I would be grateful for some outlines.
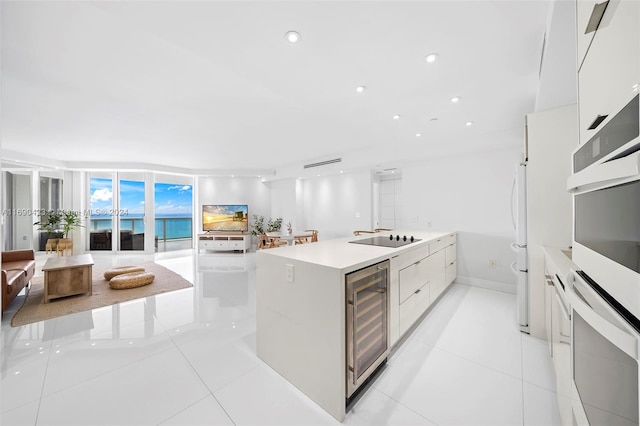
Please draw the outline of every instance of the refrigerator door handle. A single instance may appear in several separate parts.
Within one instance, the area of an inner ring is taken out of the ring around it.
[[[512,263],[511,264],[511,269],[514,274],[515,275],[517,276],[518,275],[520,271],[517,268],[517,264],[518,263],[514,262]]]

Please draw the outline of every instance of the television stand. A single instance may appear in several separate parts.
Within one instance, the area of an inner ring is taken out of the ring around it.
[[[198,249],[206,251],[242,251],[244,254],[250,247],[251,242],[250,239],[251,235],[246,233],[226,233],[206,232],[208,233],[198,234]]]

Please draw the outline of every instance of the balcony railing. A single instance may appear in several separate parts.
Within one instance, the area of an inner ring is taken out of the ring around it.
[[[165,242],[169,241],[191,239],[193,231],[192,221],[192,217],[155,217],[155,226],[156,248],[158,240]],[[132,234],[144,234],[144,218],[120,218],[120,231],[131,231]],[[113,218],[90,218],[89,232],[94,233],[102,231],[111,231],[113,227]],[[105,248],[99,247],[90,247],[91,250],[98,250]],[[112,244],[108,244],[109,250]]]

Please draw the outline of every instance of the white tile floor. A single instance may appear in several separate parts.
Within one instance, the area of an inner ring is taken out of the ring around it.
[[[16,328],[8,324],[19,303],[13,304],[2,320],[1,410],[0,425],[81,425],[318,425],[339,423],[255,356],[255,253],[193,255],[189,253],[156,255],[157,262],[196,282],[195,287]],[[455,284],[389,360],[387,367],[347,414],[345,425],[559,425],[553,370],[545,342],[520,333],[516,326],[515,295]],[[97,265],[129,265],[135,257],[94,256]]]

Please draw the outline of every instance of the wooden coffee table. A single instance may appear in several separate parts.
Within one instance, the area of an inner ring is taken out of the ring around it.
[[[49,258],[42,269],[44,273],[44,303],[48,303],[52,299],[85,293],[92,294],[92,267],[94,263],[92,256],[88,254],[72,256]]]

